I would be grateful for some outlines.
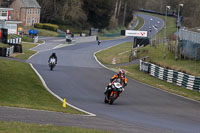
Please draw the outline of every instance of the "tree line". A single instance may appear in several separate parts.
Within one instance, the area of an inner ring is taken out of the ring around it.
[[[66,25],[83,28],[93,27],[102,29],[103,28],[109,27],[111,28],[123,25],[123,26],[127,26],[133,18],[134,12],[141,8],[162,12],[165,12],[167,5],[171,6],[171,10],[177,14],[178,10],[178,6],[180,3],[185,5],[181,9],[180,15],[184,16],[184,25],[190,27],[194,27],[200,25],[200,21],[198,21],[198,17],[200,13],[200,7],[199,9],[200,1],[198,0],[47,0],[37,0],[41,7],[41,22],[46,22],[58,24],[62,25]]]
[[[37,0],[39,3],[41,7],[41,22],[47,22],[64,25],[68,25],[83,28],[87,28],[92,26],[96,28],[115,27],[121,25],[125,26],[131,21],[133,17],[133,12],[137,9],[136,7],[137,3],[136,5],[137,0],[47,0],[49,1],[43,0]]]

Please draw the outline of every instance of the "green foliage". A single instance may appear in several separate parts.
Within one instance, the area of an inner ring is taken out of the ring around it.
[[[110,2],[106,0],[84,0],[84,4],[83,9],[86,13],[88,17],[88,21],[93,27],[102,29],[103,28],[107,27],[109,24],[110,19],[111,17],[111,13],[110,8],[111,10],[112,6],[111,2]]]
[[[57,32],[44,29],[34,28],[34,29],[38,30],[38,35],[41,36],[46,36],[57,37],[58,35],[58,33]]]
[[[37,23],[33,26],[35,26],[35,28],[46,29],[47,30],[56,31],[59,27],[59,26],[55,24],[43,23]]]
[[[21,36],[22,37],[22,41],[25,42],[33,42],[33,39],[29,37],[24,35],[23,37]]]
[[[41,23],[35,23],[34,26],[36,28],[42,29],[43,28],[43,24]]]
[[[54,24],[49,24],[45,23],[43,26],[43,28],[48,30],[55,31],[59,28],[59,26]]]

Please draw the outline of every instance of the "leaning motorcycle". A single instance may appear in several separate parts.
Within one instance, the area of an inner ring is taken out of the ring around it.
[[[119,80],[116,80],[111,83],[109,83],[108,88],[106,89],[108,89],[105,94],[105,98],[104,101],[106,103],[113,104],[114,100],[116,100],[119,96],[120,93],[124,90],[122,86],[123,85],[121,85]]]
[[[49,62],[49,66],[51,71],[52,71],[56,64],[56,59],[55,58],[51,58]]]

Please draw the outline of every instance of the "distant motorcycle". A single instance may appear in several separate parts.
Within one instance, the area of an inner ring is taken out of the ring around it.
[[[98,40],[98,45],[100,45],[101,41],[102,40]]]
[[[123,87],[121,86],[123,85],[121,85],[119,80],[114,80],[111,84],[110,82],[108,86],[108,90],[105,94],[105,97],[104,102],[106,103],[113,104],[114,100],[116,100],[119,96],[119,94],[123,91],[124,91]]]
[[[49,66],[51,71],[52,71],[56,64],[56,59],[55,58],[51,58],[49,62]]]

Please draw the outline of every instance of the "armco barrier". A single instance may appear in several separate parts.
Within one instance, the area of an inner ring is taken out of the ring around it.
[[[198,77],[186,74],[186,73],[179,72],[175,70],[168,69],[160,67],[154,64],[147,62],[142,61],[144,60],[140,60],[140,71],[143,71],[154,77],[155,77],[167,82],[172,83],[185,88],[190,90],[194,90],[195,91],[200,92],[200,77]]]

